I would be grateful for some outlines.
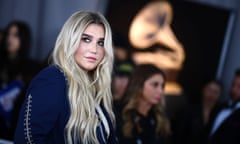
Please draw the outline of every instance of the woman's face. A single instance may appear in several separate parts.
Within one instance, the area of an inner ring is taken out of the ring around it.
[[[94,24],[90,24],[84,31],[81,38],[79,46],[76,52],[75,53],[74,58],[76,62],[80,67],[86,71],[90,71],[95,69],[105,56],[104,39],[105,34],[104,29],[102,25]]]
[[[114,95],[113,95],[115,100],[119,100],[122,99],[123,96],[126,90],[127,86],[129,82],[129,77],[127,76],[119,76],[115,75],[113,78],[113,91]]]
[[[18,49],[19,51],[20,45],[20,41],[18,33],[18,29],[17,26],[14,25],[10,27],[7,37],[7,51],[10,53],[17,53]]]
[[[219,85],[213,82],[209,83],[208,83],[203,90],[203,96],[204,102],[207,104],[211,104],[209,105],[215,104],[219,97],[220,97],[221,93],[221,89]]]
[[[146,80],[143,87],[142,98],[144,101],[151,105],[153,105],[158,104],[161,100],[164,90],[164,79],[162,75],[160,74],[154,74],[153,76]]]
[[[232,84],[230,88],[231,99],[234,101],[236,101],[240,99],[240,77],[239,76],[235,76],[232,81]]]

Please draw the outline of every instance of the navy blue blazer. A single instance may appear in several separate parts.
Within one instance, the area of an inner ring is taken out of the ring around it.
[[[60,68],[56,66],[49,66],[40,72],[32,81],[29,86],[19,117],[17,127],[15,132],[14,143],[17,144],[64,144],[64,129],[66,125],[70,115],[70,109],[68,101],[67,92],[68,91],[66,78]],[[97,136],[100,144],[113,143],[113,144],[117,143],[114,131],[114,129],[109,116],[103,106],[101,106],[103,112],[107,119],[110,129],[110,135],[111,136],[107,137],[105,132],[101,121],[100,124],[97,128]]]

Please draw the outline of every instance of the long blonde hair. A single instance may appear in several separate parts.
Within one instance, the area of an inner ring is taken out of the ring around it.
[[[114,121],[114,116],[112,110],[111,80],[111,75],[113,63],[113,59],[112,36],[111,29],[109,24],[103,15],[99,13],[83,11],[80,11],[73,14],[66,22],[57,38],[53,52],[52,57],[53,63],[59,66],[63,71],[68,80],[68,96],[70,107],[70,117],[67,124],[65,128],[65,143],[71,144],[80,142],[85,143],[99,143],[97,139],[96,130],[98,122],[98,117],[95,111],[96,105],[102,103],[105,108],[111,117],[112,121]],[[79,45],[82,34],[88,25],[93,23],[98,24],[103,26],[105,31],[105,37],[104,41],[105,55],[103,59],[97,67],[96,69],[91,72],[91,75],[82,69],[78,66],[74,59],[74,55]]]

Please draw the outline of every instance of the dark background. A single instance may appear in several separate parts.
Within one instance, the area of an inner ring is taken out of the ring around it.
[[[201,88],[205,82],[216,77],[219,62],[221,54],[228,22],[231,11],[226,9],[218,8],[197,3],[184,1],[170,0],[170,2],[173,8],[173,20],[171,25],[172,29],[179,41],[183,44],[185,52],[186,57],[184,62],[183,69],[179,72],[177,81],[181,84],[184,90],[184,94],[193,102],[198,102]],[[130,0],[113,0],[115,1],[110,1],[106,12],[106,16],[112,28],[113,32],[113,40],[116,33],[121,33],[127,40],[128,31],[131,21],[137,12],[147,3],[152,0],[140,0],[136,1]]]

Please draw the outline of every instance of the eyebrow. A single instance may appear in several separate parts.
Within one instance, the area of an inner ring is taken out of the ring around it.
[[[87,37],[93,37],[91,35],[83,33],[82,36]]]
[[[85,33],[83,33],[82,36],[84,37],[88,37],[93,38],[93,36]],[[104,40],[104,38],[99,38],[99,40]]]

